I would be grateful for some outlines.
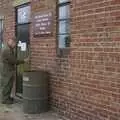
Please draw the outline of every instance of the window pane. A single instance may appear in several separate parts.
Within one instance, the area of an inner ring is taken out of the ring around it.
[[[59,8],[59,19],[65,19],[70,18],[70,6],[68,5],[66,5]]]
[[[70,46],[70,38],[68,34],[64,35],[59,35],[59,48],[65,48]]]
[[[70,29],[69,26],[70,28],[69,21],[67,20],[63,21],[60,21],[59,24],[59,34],[69,33]]]
[[[28,23],[30,20],[30,13],[31,9],[30,11],[30,6],[25,6],[27,7],[19,8],[18,11],[18,19],[17,17],[18,21],[19,24],[24,23]]]
[[[26,24],[22,25],[17,26],[17,32],[18,40],[22,42],[27,42],[28,44],[29,39],[28,41],[29,35],[29,26]]]
[[[69,0],[59,0],[59,3],[62,3],[69,2]]]

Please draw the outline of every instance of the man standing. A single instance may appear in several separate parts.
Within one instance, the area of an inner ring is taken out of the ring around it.
[[[14,49],[16,46],[16,41],[12,39],[10,39],[9,41],[8,39],[6,46],[2,49],[1,56],[1,61],[2,65],[1,72],[1,78],[2,94],[1,92],[2,102],[4,104],[13,104],[13,98],[10,97],[13,85],[15,73],[15,65],[24,64],[24,62],[27,62],[27,58],[26,60],[17,60],[14,53]]]

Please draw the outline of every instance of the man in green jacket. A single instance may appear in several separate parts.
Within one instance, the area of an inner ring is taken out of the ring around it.
[[[15,73],[15,66],[21,64],[25,64],[23,63],[28,61],[24,60],[17,60],[17,58],[16,58],[14,53],[14,49],[16,46],[16,41],[12,39],[11,39],[7,41],[7,43],[3,49],[2,48],[1,55],[1,66],[2,64],[1,73],[1,81],[2,93],[1,91],[2,103],[5,104],[13,104],[13,98],[10,97],[13,86],[13,84],[15,77],[14,79]]]

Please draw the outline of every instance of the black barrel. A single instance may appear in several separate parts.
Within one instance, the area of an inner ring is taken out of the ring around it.
[[[24,113],[31,114],[38,114],[43,112],[47,112],[48,110],[48,84],[49,76],[48,72],[42,71],[28,71],[23,74],[23,107]]]

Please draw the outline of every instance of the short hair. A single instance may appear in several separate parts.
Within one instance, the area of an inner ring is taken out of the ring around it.
[[[15,37],[9,39],[5,42],[9,43],[7,42],[12,41],[16,43],[16,41]]]

